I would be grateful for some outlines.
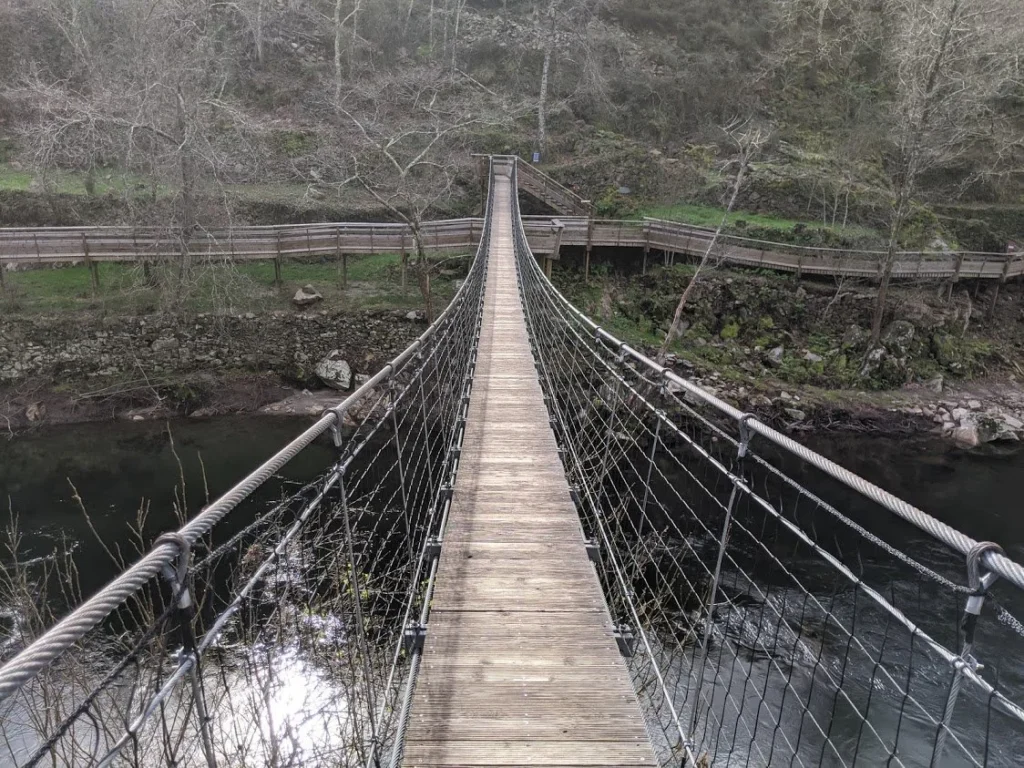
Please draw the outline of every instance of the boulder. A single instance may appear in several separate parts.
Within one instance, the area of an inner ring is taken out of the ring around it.
[[[769,351],[766,360],[766,364],[772,367],[781,366],[785,352],[784,346],[778,346]]]
[[[853,323],[845,331],[841,341],[843,347],[848,348],[853,348],[858,347],[864,343],[869,337],[868,332]]]
[[[179,348],[180,344],[177,338],[170,337],[172,338],[157,338],[151,345],[151,350],[156,353],[175,350]]]
[[[25,414],[26,419],[30,422],[40,422],[45,418],[46,412],[46,407],[44,403],[40,402],[30,404],[26,409]]]
[[[951,434],[952,439],[959,445],[966,448],[973,448],[979,446],[981,443],[978,427],[972,423],[971,423],[954,428]]]
[[[323,300],[323,298],[312,285],[307,284],[298,290],[293,297],[293,303],[299,307],[306,307],[317,303]]]
[[[405,319],[412,322],[424,322],[426,319],[426,315],[424,311],[420,310],[412,310],[404,315]]]
[[[805,351],[803,358],[806,361],[812,363],[818,363],[823,362],[824,358],[810,351]]]
[[[944,378],[942,374],[937,374],[935,377],[926,382],[924,386],[931,391],[938,394],[942,393],[944,386]]]
[[[977,411],[981,410],[982,406],[981,402],[977,400],[969,400],[966,406],[973,411]]]
[[[889,351],[902,357],[907,355],[910,351],[911,345],[915,337],[916,330],[913,324],[904,320],[895,320],[886,329],[882,337],[883,344]]]
[[[352,381],[352,369],[348,362],[344,360],[340,350],[333,350],[315,366],[314,372],[323,384],[333,389],[344,391],[350,388]]]
[[[804,421],[807,417],[805,412],[801,410],[793,408],[786,408],[785,413],[792,419],[796,422],[800,422]]]

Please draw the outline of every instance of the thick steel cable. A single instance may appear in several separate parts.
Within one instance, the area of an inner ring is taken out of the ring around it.
[[[0,668],[0,704],[19,690],[159,574],[178,555],[178,546],[165,542],[154,547],[144,556]],[[468,296],[470,289],[477,282],[466,279],[449,305],[426,331],[379,372],[295,439],[271,457],[177,532],[192,545],[211,530],[244,500],[271,478],[315,440],[332,428],[338,427],[343,413],[361,401],[379,384],[388,379],[409,362],[425,342],[446,326],[448,319]]]
[[[534,265],[545,290],[558,299],[565,309],[607,345],[632,359],[658,377],[670,381],[732,421],[746,420],[750,428],[777,446],[801,459],[916,526],[965,556],[978,544],[976,540],[940,521],[923,511],[795,441],[766,424],[732,406],[635,349],[605,330],[572,304],[546,277],[540,269]],[[1024,566],[999,553],[987,552],[983,559],[983,565],[1024,590]]]

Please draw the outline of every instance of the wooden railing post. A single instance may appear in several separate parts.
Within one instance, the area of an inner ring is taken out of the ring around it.
[[[992,300],[989,308],[988,315],[990,319],[995,315],[998,300],[1002,286],[1007,282],[1009,270],[1012,259],[1011,255],[1007,255],[1001,275],[995,287]]]
[[[593,216],[589,214],[587,225],[587,239],[585,255],[585,282],[589,284],[589,277],[593,244],[593,235],[594,223]]]
[[[81,232],[81,238],[85,263],[90,274],[93,295],[95,296],[99,289],[100,285],[99,281],[98,266],[91,258],[88,240],[85,232]]]
[[[281,230],[276,230],[276,251],[274,259],[274,265],[275,277],[274,282],[277,287],[282,287],[282,263],[282,255]]]
[[[642,265],[642,275],[646,275],[649,254],[651,249],[651,238],[650,223],[646,221],[643,226],[644,236],[643,258]]]
[[[400,254],[400,271],[401,289],[404,295],[407,289],[407,279],[408,257],[405,241],[405,235],[403,231],[401,235]]]

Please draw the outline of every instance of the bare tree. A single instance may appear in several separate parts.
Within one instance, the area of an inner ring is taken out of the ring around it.
[[[1008,8],[1002,0],[894,0],[891,4],[892,22],[887,54],[894,73],[894,94],[888,106],[888,133],[893,147],[887,165],[891,204],[887,249],[880,265],[880,283],[872,325],[869,352],[878,346],[896,257],[925,173],[951,163],[992,135],[991,125],[1001,120],[994,103],[1013,76],[1014,60],[998,42],[1004,37]]]
[[[745,121],[735,121],[723,129],[735,146],[736,151],[723,170],[736,169],[726,210],[716,231],[709,243],[694,274],[681,295],[670,326],[658,355],[658,363],[663,363],[671,344],[680,334],[683,313],[692,294],[705,271],[715,266],[713,257],[716,252],[718,241],[732,211],[743,185],[751,163],[770,137],[771,132],[763,127],[752,125],[749,119]]]
[[[373,199],[410,228],[416,255],[415,267],[426,312],[431,319],[433,314],[430,268],[421,226],[428,214],[455,194],[457,177],[471,175],[468,139],[473,129],[507,119],[502,106],[480,101],[468,102],[463,91],[454,84],[442,67],[429,67],[395,76],[382,75],[372,81],[367,79],[347,92],[337,108],[355,130],[351,158],[351,177],[343,183],[357,182]]]

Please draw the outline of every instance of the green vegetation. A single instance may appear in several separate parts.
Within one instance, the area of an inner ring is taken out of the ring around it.
[[[726,219],[726,230],[731,233],[740,235],[753,234],[750,230],[757,228],[763,231],[777,231],[780,238],[787,241],[796,229],[828,230],[837,234],[852,237],[879,237],[879,232],[864,226],[852,225],[842,229],[825,226],[821,221],[799,220],[777,216],[735,210],[727,215],[725,208],[703,205],[681,203],[669,206],[653,206],[643,209],[642,216],[715,229]]]
[[[273,262],[232,264],[212,263],[195,267],[193,277],[180,287],[183,309],[189,312],[249,312],[295,309],[290,300],[298,288],[311,283],[325,299],[316,309],[422,309],[423,302],[412,267],[408,270],[406,290],[401,289],[400,255],[396,254],[348,256],[345,285],[341,260],[283,261],[281,270],[282,286],[275,286]],[[94,289],[89,271],[85,265],[20,271],[6,274],[6,289],[0,289],[0,311],[34,313],[85,310],[133,313],[145,313],[164,309],[174,292],[177,269],[173,266],[152,266],[148,278],[141,264],[98,263],[99,287]],[[454,294],[454,281],[463,275],[467,264],[465,257],[433,259],[432,290],[436,306],[443,306]]]

